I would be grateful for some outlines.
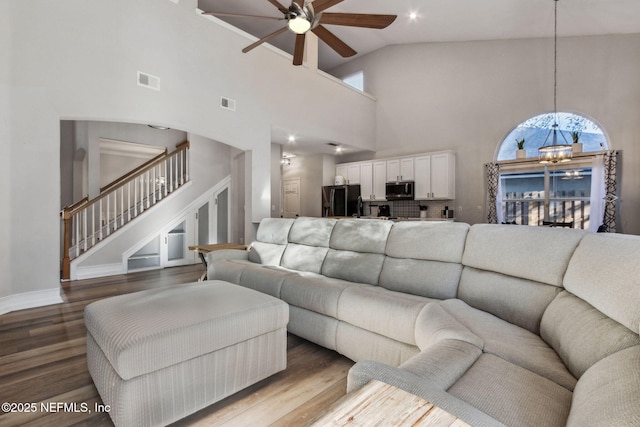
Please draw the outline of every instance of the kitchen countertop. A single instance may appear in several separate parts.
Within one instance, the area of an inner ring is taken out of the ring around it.
[[[401,221],[431,221],[450,222],[454,222],[456,218],[446,218],[430,217],[426,218],[414,217],[393,217],[365,216],[361,216],[360,219],[369,219],[390,220],[398,222]],[[357,217],[335,216],[330,218],[338,219],[355,218]]]

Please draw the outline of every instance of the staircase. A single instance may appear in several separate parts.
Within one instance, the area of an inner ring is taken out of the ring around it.
[[[92,200],[84,199],[71,206],[64,208],[61,213],[63,224],[63,254],[61,274],[63,280],[70,279],[71,261],[89,250],[98,243],[103,241],[133,220],[160,202],[189,181],[189,141],[176,145],[176,150],[170,153],[166,151],[103,188],[100,195]]]

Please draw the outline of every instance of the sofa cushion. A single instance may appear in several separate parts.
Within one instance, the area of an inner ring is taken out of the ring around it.
[[[333,228],[330,239],[330,247],[337,250],[342,250],[366,253],[371,253],[384,254],[388,236],[394,222],[389,221],[358,219],[345,219],[337,222]]]
[[[387,255],[396,258],[415,259],[448,262],[460,264],[464,248],[469,225],[465,223],[430,221],[420,221],[418,222],[399,222],[394,224],[389,234],[386,250]]]
[[[290,230],[295,220],[292,218],[263,218],[260,222],[256,235],[256,240],[260,242],[284,245],[288,244],[288,238]]]
[[[434,343],[402,364],[400,368],[414,374],[419,377],[424,381],[444,391],[449,389],[454,383],[460,379],[482,354],[482,350],[476,346],[469,343],[455,339],[444,339]]]
[[[538,227],[486,224],[475,224],[469,230],[462,260],[463,265],[539,282],[559,287],[562,286],[562,280],[570,258],[585,232],[581,230],[544,227]],[[489,299],[493,294],[488,294]]]
[[[328,251],[329,242],[332,230],[336,222],[334,219],[301,217],[296,219],[291,228],[289,235],[289,243],[283,253],[280,265],[287,268],[294,270],[310,272],[320,274],[325,257]]]
[[[493,355],[484,353],[476,362],[448,391],[452,395],[468,403],[510,427],[553,426],[564,427],[570,410],[572,393],[565,388],[524,368]]]
[[[384,260],[380,274],[379,285],[390,290],[437,299],[456,298],[462,268],[460,264],[447,262],[394,258],[388,255]]]
[[[469,343],[480,349],[484,349],[484,341],[459,322],[438,303],[429,303],[421,310],[416,321],[415,334],[417,344],[421,350],[423,350],[436,343],[443,340],[455,340]]]
[[[287,243],[290,230],[294,222],[294,219],[284,218],[263,218],[256,233],[256,241],[252,243],[249,258],[252,262],[268,265],[279,265],[283,253]]]
[[[629,329],[608,317],[586,302],[564,290],[549,306],[543,316],[541,331],[541,337],[555,349],[574,376],[580,378],[586,370],[598,361],[609,355],[628,347],[640,345],[640,337]]]
[[[345,289],[352,287],[365,286],[341,280],[329,278],[320,275],[312,274],[297,274],[286,277],[281,287],[280,297],[286,302],[292,305],[316,312],[321,314],[337,318],[338,300]]]
[[[572,407],[567,422],[567,427],[600,426],[635,426],[640,425],[640,406],[638,402],[640,378],[640,346],[635,346],[621,351],[599,361],[586,371],[578,382],[574,391]]]
[[[570,373],[557,353],[537,335],[527,330],[512,324],[488,313],[469,306],[461,300],[451,299],[440,303],[441,306],[463,325],[484,341],[484,349],[486,353],[494,354],[500,357],[561,385],[569,390],[573,390],[577,379]]]
[[[362,253],[345,250],[339,250],[329,249],[322,266],[322,274],[328,277],[336,278],[354,282],[364,283],[377,286],[385,255],[373,253]]]
[[[379,287],[365,286],[345,288],[339,299],[337,318],[358,327],[393,339],[407,344],[416,345],[415,336],[415,325],[418,314],[427,303],[435,301],[427,298],[391,291]]]
[[[258,264],[269,265],[279,265],[287,245],[281,244],[267,243],[256,241],[251,244],[251,246],[248,257],[250,261]]]
[[[354,361],[368,360],[372,360],[390,365],[396,367],[417,354],[419,350],[416,346],[398,341],[392,338],[358,327],[346,322],[339,321],[337,330],[336,341],[336,349],[339,353],[344,355]]]
[[[571,293],[584,300],[609,317],[637,333],[640,326],[640,265],[640,236],[636,236],[604,233],[590,233],[582,240],[570,262],[564,281],[564,287]]]
[[[331,235],[333,228],[337,221],[336,219],[322,218],[299,217],[294,222],[290,229],[288,241],[291,243],[328,248]]]
[[[309,272],[320,274],[322,269],[322,265],[328,251],[328,247],[321,247],[290,243],[287,246],[283,254],[281,261],[281,266],[294,270]]]
[[[281,287],[285,279],[292,275],[297,275],[296,272],[276,266],[248,266],[241,274],[239,282],[233,282],[245,287],[250,288],[275,297],[280,298]]]
[[[465,267],[461,275],[458,293],[458,298],[464,301],[471,306],[495,315],[502,319],[538,334],[540,330],[540,323],[545,309],[561,290],[560,288],[533,281],[484,270],[477,269],[470,267]]]

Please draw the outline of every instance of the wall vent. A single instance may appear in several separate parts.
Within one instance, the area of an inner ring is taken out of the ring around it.
[[[155,90],[160,91],[160,78],[149,74],[138,71],[137,76],[137,81],[138,85]]]
[[[233,111],[237,110],[236,109],[236,101],[233,99],[222,97],[220,99],[220,104],[221,108],[227,109]]]

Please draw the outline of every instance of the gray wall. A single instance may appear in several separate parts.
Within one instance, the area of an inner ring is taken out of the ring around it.
[[[298,132],[370,149],[373,144],[375,102],[319,74],[311,67],[291,67],[291,57],[264,46],[244,55],[241,51],[252,39],[215,20],[198,14],[196,0],[165,1],[149,0],[66,0],[58,2],[35,0],[30,2],[0,2],[0,121],[0,150],[6,154],[0,164],[4,180],[0,178],[0,219],[11,226],[2,237],[0,297],[34,291],[51,291],[59,288],[60,192],[60,120],[80,120],[161,124],[247,151],[247,157],[251,162],[244,172],[245,181],[244,206],[245,234],[253,222],[270,215],[271,171],[270,162],[272,126],[284,127],[292,123],[299,124]],[[160,91],[139,87],[135,81],[138,70],[160,77]],[[219,102],[221,95],[237,100],[236,112],[220,109]],[[285,87],[300,87],[298,95],[281,102]],[[33,248],[50,248],[38,254],[36,275],[33,266]]]
[[[420,44],[387,47],[332,71],[338,75],[347,75],[359,69],[365,70],[365,90],[375,95],[378,101],[376,116],[376,158],[446,149],[455,149],[457,156],[456,196],[457,219],[471,223],[486,222],[483,164],[493,160],[498,146],[512,129],[527,118],[553,110],[553,39],[548,39]],[[640,108],[640,34],[562,38],[558,42],[558,110],[577,113],[593,119],[603,127],[612,148],[622,150],[619,231],[640,235],[640,121],[637,116]],[[364,160],[355,156],[348,160]]]

